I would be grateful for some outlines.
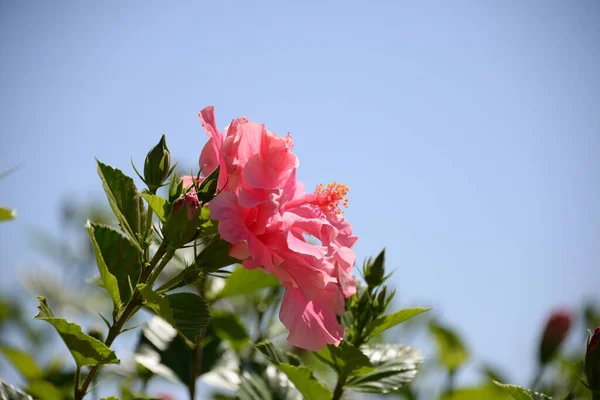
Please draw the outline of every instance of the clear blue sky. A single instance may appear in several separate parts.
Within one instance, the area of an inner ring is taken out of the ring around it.
[[[1,291],[13,288],[18,268],[33,259],[27,240],[27,228],[38,224],[58,234],[58,205],[68,195],[86,198],[102,195],[93,156],[130,172],[129,157],[141,164],[146,151],[165,132],[173,155],[192,165],[206,139],[196,115],[205,106],[214,103],[220,127],[236,116],[248,116],[281,134],[292,132],[301,164],[298,175],[311,187],[320,182],[339,181],[350,186],[350,208],[346,214],[360,238],[356,248],[360,260],[387,246],[389,266],[398,268],[395,279],[401,303],[435,306],[439,316],[459,327],[477,355],[511,370],[511,378],[519,384],[529,380],[540,325],[554,306],[575,306],[587,296],[598,295],[600,283],[600,7],[599,1],[431,1],[219,2],[1,1],[0,11],[0,171],[24,162],[24,166],[0,182],[0,203],[18,208],[18,221],[0,226]]]

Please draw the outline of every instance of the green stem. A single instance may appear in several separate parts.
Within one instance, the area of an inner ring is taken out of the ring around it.
[[[449,399],[450,398],[451,398],[454,391],[455,382],[455,370],[449,370],[448,373],[448,377],[445,391]]]
[[[174,249],[169,248],[166,253],[166,255],[158,266],[152,273],[149,278],[147,282],[147,285],[151,288],[165,267],[171,259],[175,253]]]
[[[153,231],[153,223],[152,225],[153,212],[152,208],[149,207],[147,213],[146,223],[147,235],[147,239],[145,250],[145,259],[147,260],[149,259],[149,255],[151,240],[152,235]]]
[[[202,348],[204,339],[206,332],[205,328],[201,328],[198,335],[196,338],[196,341],[192,350],[192,373],[191,378],[189,383],[188,381],[188,389],[190,400],[194,400],[196,391],[196,382],[200,371],[202,360]],[[203,272],[201,272],[198,283],[199,293],[200,298],[204,300],[205,299],[204,286],[205,286],[206,274]]]
[[[74,398],[76,399],[78,396],[80,381],[81,370],[80,366],[77,366],[75,373],[74,384]]]
[[[116,319],[114,323],[110,328],[106,339],[104,343],[109,348],[116,338],[121,332],[125,324],[138,310],[142,303],[142,298],[137,288],[133,294],[122,313]],[[140,276],[139,283],[145,283],[150,275],[153,269],[162,257],[162,263],[166,264],[172,255],[172,252],[165,243],[162,243],[149,263]],[[94,379],[101,365],[97,364],[91,368],[80,388],[75,390],[74,400],[81,400],[86,394],[89,386]],[[165,254],[168,256],[163,258]]]
[[[195,396],[196,385],[196,381],[198,376],[198,368],[200,353],[200,337],[198,337],[196,342],[192,350],[192,373],[190,381],[188,384],[188,388],[189,396],[190,400],[194,400]]]
[[[340,375],[336,384],[333,394],[332,400],[340,400],[343,394],[344,390],[344,386],[346,383],[346,377],[342,375]]]

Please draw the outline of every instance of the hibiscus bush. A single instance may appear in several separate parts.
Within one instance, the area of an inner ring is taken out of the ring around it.
[[[107,386],[120,399],[148,398],[147,383],[154,379],[168,379],[186,388],[189,398],[260,400],[267,399],[322,399],[361,398],[373,394],[415,399],[429,394],[427,384],[414,379],[428,370],[419,349],[386,342],[386,331],[430,310],[426,308],[396,308],[383,252],[358,264],[353,248],[358,238],[342,211],[348,206],[348,187],[337,183],[318,186],[311,192],[298,180],[299,170],[291,136],[280,136],[245,118],[234,119],[223,132],[218,127],[212,106],[198,114],[209,139],[200,154],[198,169],[182,174],[172,162],[165,136],[148,152],[142,171],[132,167],[145,186],[142,190],[121,170],[97,161],[97,170],[113,215],[108,217],[88,216],[86,228],[90,244],[80,253],[68,253],[75,265],[94,263],[97,272],[87,286],[69,300],[61,287],[36,286],[39,304],[36,319],[47,322],[72,356],[72,362],[43,366],[33,354],[0,342],[2,355],[24,376],[24,392],[1,382],[0,398],[81,399],[94,396],[97,385],[105,393]],[[539,369],[531,388],[544,390],[546,394],[510,385],[499,374],[488,371],[482,385],[471,388],[456,387],[454,376],[470,357],[466,345],[452,329],[426,314],[409,322],[419,332],[426,330],[438,349],[437,368],[445,377],[443,396],[448,399],[523,399],[546,398],[548,393],[563,398],[598,398],[600,387],[600,332],[598,328],[588,339],[586,352],[564,356],[559,351],[572,324],[573,314],[561,312],[552,315],[541,335]],[[88,329],[55,314],[51,308],[69,302],[102,324]],[[28,334],[33,348],[49,338],[7,311],[18,307],[4,303],[0,321],[10,321]],[[138,332],[132,354],[126,358],[115,352],[114,340],[130,330]],[[586,309],[587,325],[599,322],[592,305]]]

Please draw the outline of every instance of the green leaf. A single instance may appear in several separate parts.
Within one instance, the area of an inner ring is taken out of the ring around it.
[[[302,366],[295,366],[287,364],[278,364],[277,367],[283,372],[284,372],[300,393],[304,396],[306,400],[317,400],[332,399],[332,392],[321,382],[313,376],[310,368]]]
[[[0,351],[22,376],[27,380],[37,379],[42,377],[43,373],[33,358],[27,353],[18,349],[5,346],[0,346]]]
[[[213,235],[209,235],[201,239],[200,245],[201,249],[197,253],[194,266],[208,272],[214,272],[224,267],[238,263],[240,261],[228,255],[229,253],[230,244],[223,240],[218,233]]]
[[[264,379],[263,379],[258,375],[253,373],[249,373],[242,376],[238,392],[238,396],[240,400],[272,400],[273,396],[271,395],[271,391]]]
[[[300,365],[300,360],[295,356],[284,352],[277,348],[269,340],[255,345],[255,348],[261,352],[267,359],[275,364],[279,370],[286,374],[288,378],[294,385],[299,392],[308,400],[312,400],[331,399],[332,394],[326,386],[312,375],[311,369]]]
[[[101,398],[101,400],[120,400],[116,397],[112,396],[108,397]]]
[[[7,383],[0,379],[0,399],[15,400],[34,400],[31,396],[15,388],[11,385]]]
[[[249,335],[244,325],[236,314],[219,311],[212,311],[210,317],[210,325],[217,335],[223,340],[231,343],[232,347],[238,351],[241,351],[248,343]]]
[[[322,350],[316,353],[337,371],[338,375],[349,377],[357,375],[363,375],[373,371],[373,367],[368,357],[362,352],[351,344],[343,340],[337,347],[333,345],[329,344]]]
[[[512,398],[509,394],[505,393],[500,389],[498,387],[486,385],[487,386],[476,387],[462,388],[455,390],[450,394],[445,394],[440,397],[440,400],[483,400],[481,399],[490,400],[511,400]]]
[[[50,383],[42,380],[31,382],[26,387],[27,392],[31,394],[37,400],[63,400],[65,396],[61,392],[60,390]]]
[[[494,381],[495,386],[496,385],[510,395],[513,399],[518,400],[551,400],[552,398],[541,393],[535,392],[530,391],[524,388],[514,385],[504,384]]]
[[[245,294],[252,293],[261,289],[280,285],[277,278],[271,274],[267,274],[258,269],[254,269],[250,270],[240,265],[233,270],[233,271],[226,280],[223,289],[217,294],[217,298],[222,298]]]
[[[150,207],[161,222],[165,222],[171,210],[171,205],[163,198],[159,196],[148,193],[142,193],[141,195],[148,203]]]
[[[300,366],[300,360],[294,355],[283,351],[275,346],[272,342],[268,341],[264,341],[253,345],[258,350],[270,361],[275,364],[289,364],[295,366]]]
[[[44,297],[38,296],[39,304],[38,308],[39,312],[34,318],[46,321],[52,325],[57,331],[71,353],[75,361],[78,366],[87,366],[99,364],[120,364],[114,352],[103,343],[82,332],[81,327],[74,323],[69,322],[64,319],[54,317]]]
[[[140,275],[142,267],[141,260],[141,252],[137,246],[117,231],[107,226],[92,223],[88,221],[86,227],[91,238],[99,271],[104,285],[116,308],[120,309],[122,305],[128,302],[133,293],[130,284],[135,285]]]
[[[364,346],[362,349],[363,353],[368,357],[374,367],[372,372],[349,379],[346,386],[350,390],[359,392],[374,393],[388,393],[399,389],[404,384],[411,381],[417,375],[417,365],[423,361],[423,358],[418,350],[405,346],[385,344],[378,344],[371,346]]]
[[[438,352],[439,361],[451,371],[455,371],[457,369],[467,361],[469,357],[468,351],[457,334],[452,331],[448,328],[440,325],[432,321],[429,325],[430,332],[433,334]]]
[[[0,207],[0,221],[4,221],[11,220],[15,218],[16,218],[16,211],[14,210],[2,207]]]
[[[140,284],[138,288],[144,297],[145,305],[172,325],[180,334],[193,343],[195,343],[197,335],[208,325],[209,319],[208,304],[199,296],[192,293],[179,293],[162,296],[159,295],[146,285]]]
[[[170,324],[176,329],[177,324],[176,323],[169,302],[167,298],[158,294],[152,290],[152,288],[144,284],[138,284],[137,288],[144,298],[144,305],[150,309]]]
[[[208,307],[206,301],[196,294],[184,292],[182,293],[170,294],[166,296],[170,304],[178,331],[191,341],[195,343],[196,337],[201,331],[206,328],[210,319]]]
[[[146,233],[145,218],[146,220],[145,210],[142,198],[139,194],[132,178],[128,177],[121,171],[105,164],[97,160],[97,170],[103,184],[104,189],[111,207],[120,224],[121,228],[132,240],[139,248],[140,238],[145,237]]]
[[[379,334],[415,316],[430,310],[430,308],[407,308],[394,313],[379,318],[375,320],[370,322],[367,326],[367,332],[372,336]]]
[[[156,374],[173,381],[179,381],[186,384],[190,381],[192,374],[192,352],[185,340],[170,324],[160,317],[153,316],[142,329],[136,352],[134,357],[137,362]],[[201,375],[212,370],[224,359],[224,347],[222,343],[209,326],[206,332],[204,344],[202,349],[201,362],[198,369]]]

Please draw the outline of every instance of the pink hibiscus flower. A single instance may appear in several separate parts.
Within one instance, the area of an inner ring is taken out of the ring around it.
[[[275,275],[286,289],[279,317],[290,331],[288,339],[293,345],[315,351],[329,343],[337,345],[343,338],[343,328],[335,319],[344,312],[344,298],[355,294],[355,282],[350,274],[355,262],[353,246],[357,239],[352,233],[351,225],[343,218],[340,208],[347,205],[346,194],[348,189],[345,185],[332,184],[324,188],[320,185],[314,193],[305,193],[302,183],[296,180],[297,156],[292,152],[293,142],[290,136],[282,137],[266,130],[264,125],[252,122],[245,118],[234,119],[228,127],[226,137],[217,129],[213,107],[207,107],[198,114],[209,139],[201,153],[199,162],[204,177],[220,165],[218,187],[222,190],[208,205],[212,218],[219,221],[219,233],[223,239],[231,244],[230,255],[240,260],[246,268],[260,268]]]

